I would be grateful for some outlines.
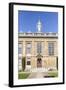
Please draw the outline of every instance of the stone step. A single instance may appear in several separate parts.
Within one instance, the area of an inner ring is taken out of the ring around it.
[[[46,68],[35,68],[30,70],[32,71],[30,72],[45,72],[49,70]]]

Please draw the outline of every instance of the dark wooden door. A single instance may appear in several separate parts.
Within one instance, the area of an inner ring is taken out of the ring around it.
[[[38,58],[37,61],[37,65],[38,69],[40,67],[42,67],[42,62],[41,58]]]

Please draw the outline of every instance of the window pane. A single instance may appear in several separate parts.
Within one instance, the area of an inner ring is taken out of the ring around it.
[[[30,65],[30,61],[27,61],[27,65]]]
[[[49,55],[54,55],[54,43],[48,43],[48,49]]]
[[[18,70],[22,70],[22,43],[19,43],[18,46]]]
[[[31,53],[31,43],[27,43],[26,49],[26,53],[29,54]]]
[[[18,54],[22,54],[22,44],[19,44],[18,47]]]
[[[42,43],[41,42],[37,42],[37,53],[41,53],[42,51]]]
[[[32,59],[30,57],[26,57],[27,65],[30,65],[31,64],[30,60]]]

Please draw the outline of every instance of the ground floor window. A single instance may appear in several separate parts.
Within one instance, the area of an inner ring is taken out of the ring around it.
[[[31,58],[30,57],[26,57],[26,63],[27,65],[31,65]]]
[[[27,61],[27,65],[31,65],[31,62],[29,61]]]

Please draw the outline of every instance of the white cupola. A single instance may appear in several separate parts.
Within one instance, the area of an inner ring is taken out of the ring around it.
[[[37,25],[37,28],[38,32],[41,32],[42,24],[39,18]]]

